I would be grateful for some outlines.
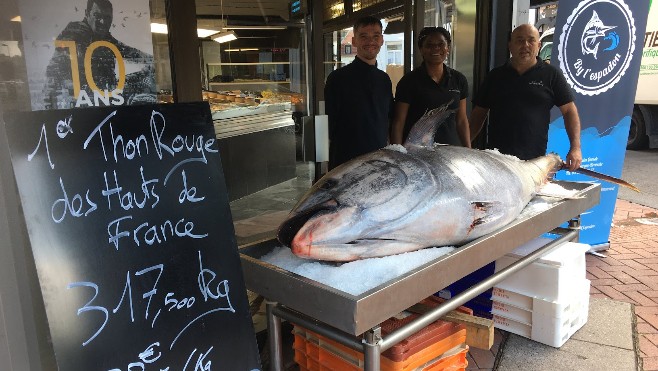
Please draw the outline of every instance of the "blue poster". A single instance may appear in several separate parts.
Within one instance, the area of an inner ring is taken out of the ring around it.
[[[573,91],[581,122],[582,167],[616,177],[621,176],[637,83],[650,0],[560,0],[558,9],[551,63],[559,66]],[[559,173],[557,179],[572,181],[596,181],[601,183],[601,203],[581,216],[580,241],[594,246],[607,245],[619,186],[606,182],[601,182],[586,176],[566,171]],[[569,142],[562,117],[556,114],[549,127],[548,151],[558,153],[564,158],[569,148]]]

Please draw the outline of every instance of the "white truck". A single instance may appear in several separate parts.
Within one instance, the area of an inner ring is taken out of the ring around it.
[[[658,4],[652,1],[647,21],[647,27],[644,35],[643,50],[633,113],[627,146],[628,149],[658,148]]]
[[[637,40],[643,44],[642,58],[630,128],[627,144],[627,149],[637,150],[635,149],[658,148],[658,4],[658,0],[650,7],[647,23],[647,27],[644,36],[644,40]],[[540,37],[541,46],[539,56],[544,60],[550,62],[554,28],[549,28]]]

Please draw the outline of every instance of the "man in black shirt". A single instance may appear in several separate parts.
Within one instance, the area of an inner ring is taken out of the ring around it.
[[[525,160],[541,156],[546,154],[551,107],[557,106],[563,115],[565,126],[570,142],[570,149],[565,160],[569,170],[574,170],[580,166],[582,159],[580,140],[580,123],[577,109],[567,82],[559,69],[543,62],[537,57],[539,49],[539,35],[537,29],[527,23],[516,28],[512,33],[508,46],[512,56],[506,64],[490,71],[480,89],[474,101],[474,107],[471,114],[471,138],[475,138],[482,128],[485,117],[489,114],[489,128],[487,142],[487,148],[497,148],[500,152],[513,155]]]
[[[376,67],[376,58],[383,43],[382,25],[378,19],[373,17],[365,17],[358,20],[354,26],[353,46],[357,48],[357,54],[353,62],[330,73],[326,80],[325,91],[326,111],[329,121],[329,170],[355,157],[382,148],[388,144],[389,123],[393,105],[392,84],[388,75]]]

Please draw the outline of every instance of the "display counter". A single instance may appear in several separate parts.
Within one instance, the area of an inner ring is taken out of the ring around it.
[[[230,202],[277,184],[294,178],[296,162],[294,123],[289,105],[281,104],[261,104],[255,109],[248,107],[236,107],[233,112],[236,116],[231,117],[225,113],[232,111],[213,111],[214,127],[219,146],[229,199]]]
[[[267,61],[257,61],[259,62],[215,63],[209,63],[206,65],[207,71],[207,75],[210,79],[209,84],[210,90],[229,90],[246,88],[249,90],[278,90],[277,84],[287,85],[285,91],[289,91],[290,61],[284,61],[277,62]],[[259,85],[261,88],[248,87],[248,85]]]
[[[209,85],[210,89],[214,91],[225,91],[242,90],[257,91],[272,90],[276,91],[280,88],[286,91],[289,91],[290,81],[280,81],[258,80],[235,80],[231,82],[210,82]]]
[[[267,102],[255,105],[246,103],[242,104],[236,103],[224,106],[222,110],[212,106],[211,104],[211,111],[213,120],[236,118],[240,117],[267,114],[287,112],[289,117],[291,114],[291,102],[271,103]]]

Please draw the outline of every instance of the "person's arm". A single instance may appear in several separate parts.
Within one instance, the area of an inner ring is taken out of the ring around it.
[[[406,119],[410,105],[408,103],[400,102],[396,102],[394,112],[392,124],[390,143],[393,144],[403,144],[403,133]]]
[[[473,107],[470,118],[470,140],[474,139],[480,132],[483,126],[485,120],[489,112],[488,108],[481,107],[477,105]]]
[[[582,164],[582,156],[580,138],[580,122],[577,108],[574,102],[570,102],[559,107],[564,119],[565,127],[570,143],[570,148],[565,160],[565,162],[571,172],[575,170]]]
[[[108,41],[114,43],[124,60],[128,60],[135,63],[153,63],[153,56],[145,52],[133,47],[126,44],[122,42],[110,35]]]
[[[470,131],[470,127],[468,119],[466,113],[466,99],[461,99],[459,103],[458,109],[456,113],[456,125],[457,133],[463,146],[471,149]]]

